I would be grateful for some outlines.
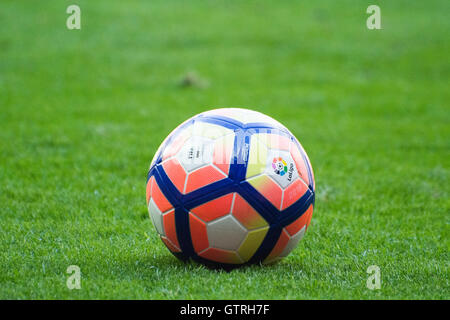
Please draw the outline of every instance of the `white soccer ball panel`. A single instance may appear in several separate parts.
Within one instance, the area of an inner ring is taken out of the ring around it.
[[[210,246],[215,248],[227,250],[232,250],[236,251],[239,249],[240,245],[245,238],[247,234],[247,230],[230,214],[226,216],[213,221],[207,224],[207,232]]]
[[[203,137],[194,136],[187,140],[180,150],[176,156],[178,160],[183,167],[187,172],[191,172],[197,169],[212,163],[213,152],[214,148],[214,141]]]
[[[148,208],[149,214],[154,225],[158,233],[162,236],[166,235],[164,234],[163,219],[161,211],[159,209],[152,198],[151,197],[149,203]]]
[[[267,160],[266,169],[266,173],[274,180],[284,189],[297,179],[298,175],[297,169],[291,155],[288,151],[273,150],[269,149]]]

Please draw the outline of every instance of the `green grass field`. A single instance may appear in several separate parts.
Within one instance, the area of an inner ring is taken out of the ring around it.
[[[2,0],[0,10],[0,298],[5,299],[321,299],[450,299],[449,269],[450,71],[450,3],[446,1],[377,1],[382,13],[382,30],[367,30],[366,25],[368,1],[195,1],[39,1]],[[281,121],[299,138],[309,155],[315,172],[317,191],[316,206],[310,229],[295,251],[280,263],[269,267],[254,266],[228,272],[210,270],[196,263],[184,264],[173,257],[158,238],[148,216],[145,200],[145,183],[149,163],[162,140],[179,123],[201,111],[218,107],[246,107],[261,111]],[[66,7],[74,2],[81,6],[82,30],[66,29]],[[70,291],[66,286],[68,265],[79,265],[82,273],[82,289]],[[381,268],[381,290],[366,289],[367,267],[375,264]],[[205,86],[180,87],[180,78],[194,71]]]

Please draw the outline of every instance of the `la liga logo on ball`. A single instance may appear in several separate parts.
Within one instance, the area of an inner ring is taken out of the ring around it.
[[[273,158],[272,167],[274,169],[274,173],[279,175],[282,176],[286,174],[288,170],[286,161],[282,158],[280,157],[276,158]]]
[[[310,224],[315,201],[315,186],[313,172],[308,156],[299,142],[286,127],[267,115],[247,109],[225,108],[205,112],[188,119],[172,131],[158,149],[151,163],[147,178],[146,197],[149,214],[155,228],[166,247],[177,257],[183,260],[191,259],[209,266],[231,268],[248,264],[275,262],[286,256],[295,248]]]

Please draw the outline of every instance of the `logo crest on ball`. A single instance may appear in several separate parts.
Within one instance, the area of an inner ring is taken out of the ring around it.
[[[272,167],[274,169],[274,173],[280,175],[280,176],[284,176],[287,172],[288,170],[286,161],[282,158],[280,157],[276,158],[273,158]]]

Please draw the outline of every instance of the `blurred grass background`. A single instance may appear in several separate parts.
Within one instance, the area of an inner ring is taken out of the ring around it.
[[[368,1],[193,1],[75,1],[81,8],[82,30],[66,29],[66,9],[73,1],[46,1],[2,0],[0,10],[0,299],[96,298],[243,299],[353,298],[360,299],[449,298],[449,153],[450,5],[449,1],[376,1],[381,8],[382,30],[367,30],[366,25]],[[151,158],[164,137],[183,120],[201,111],[218,107],[248,107],[265,113],[282,122],[299,138],[309,155],[316,175],[317,199],[311,228],[297,249],[284,261],[272,267],[255,266],[228,273],[208,270],[196,264],[184,264],[173,258],[154,232],[145,205],[145,179]],[[66,286],[66,267],[79,264],[82,272],[82,289],[70,291]],[[367,266],[381,266],[382,290],[371,291],[366,288]],[[204,85],[183,87],[179,81],[194,72]]]

